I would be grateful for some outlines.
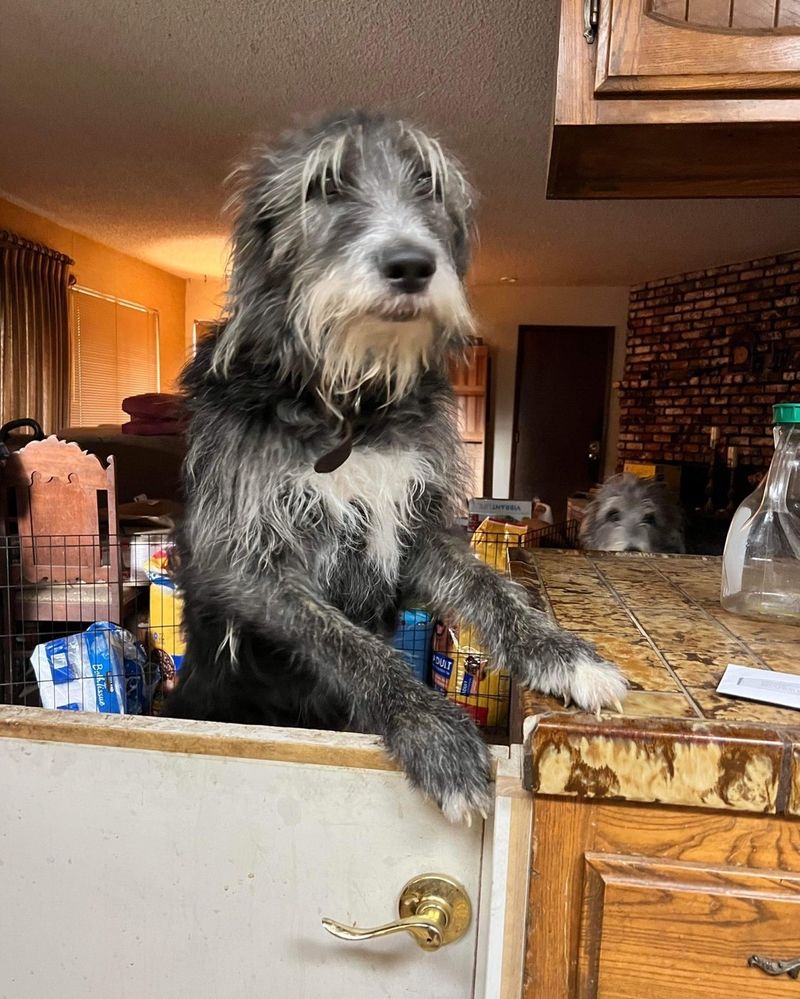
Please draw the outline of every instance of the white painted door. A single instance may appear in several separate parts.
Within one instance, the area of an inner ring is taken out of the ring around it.
[[[525,878],[525,808],[512,831],[507,802],[502,803],[497,824],[452,827],[411,789],[371,737],[143,719],[69,715],[32,709],[0,707],[0,821],[0,995],[5,999],[273,999],[462,999],[518,995],[524,914],[509,911],[507,884]],[[465,885],[475,912],[464,938],[433,953],[424,952],[407,933],[356,943],[334,939],[320,925],[323,916],[363,927],[396,919],[399,889],[413,876],[431,872],[449,875]],[[501,759],[506,791],[520,804],[516,771]],[[508,837],[524,846],[515,871],[508,868]]]

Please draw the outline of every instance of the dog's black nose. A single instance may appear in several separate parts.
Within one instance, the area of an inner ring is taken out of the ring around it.
[[[396,291],[410,294],[424,291],[436,270],[436,262],[434,256],[423,248],[405,245],[395,247],[383,254],[380,265],[382,275]]]

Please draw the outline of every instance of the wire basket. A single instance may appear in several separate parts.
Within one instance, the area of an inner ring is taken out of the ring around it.
[[[150,713],[169,676],[164,650],[180,646],[180,621],[170,616],[169,594],[175,589],[168,575],[170,540],[164,532],[142,535],[6,535],[0,537],[0,703],[113,713]]]
[[[117,713],[160,713],[165,697],[175,685],[184,654],[181,599],[171,576],[172,543],[165,532],[112,536],[0,536],[0,703]],[[507,736],[512,682],[507,674],[495,669],[472,627],[438,620],[425,607],[401,611],[392,643],[420,681],[430,685],[459,704],[489,736]],[[509,554],[514,548],[577,547],[578,522],[569,521],[534,531],[515,524],[475,532],[470,540],[476,555],[503,573],[509,572]]]
[[[434,633],[432,653],[432,684],[466,711],[487,737],[505,738],[508,734],[511,694],[511,679],[508,673],[494,668],[492,660],[482,647],[478,636],[471,626],[437,621]],[[541,547],[569,549],[578,547],[578,521],[571,520],[534,530],[524,524],[485,521],[470,537],[471,547],[479,558],[503,574],[510,574],[510,557],[514,549],[529,549]]]

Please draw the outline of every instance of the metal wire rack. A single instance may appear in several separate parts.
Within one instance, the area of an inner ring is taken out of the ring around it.
[[[182,602],[171,575],[173,546],[165,532],[110,536],[0,536],[0,703],[116,713],[159,713],[183,663]],[[495,669],[471,626],[436,619],[426,607],[401,611],[393,641],[419,680],[430,685],[460,705],[489,736],[503,737],[508,729],[511,688],[510,676]],[[535,530],[519,525],[485,522],[469,539],[475,555],[505,574],[509,569],[509,552],[516,548],[577,547],[578,522],[569,521]]]
[[[168,572],[171,542],[162,532],[143,535],[57,535],[37,536],[5,535],[0,537],[0,703],[114,713],[150,713],[175,674],[175,650],[180,648],[180,624],[175,615],[175,589]]]

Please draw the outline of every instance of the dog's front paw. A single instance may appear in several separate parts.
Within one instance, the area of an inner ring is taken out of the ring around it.
[[[627,693],[628,685],[624,676],[616,666],[602,659],[590,649],[585,653],[580,653],[570,664],[570,674],[567,678],[565,688],[560,692],[566,701],[571,701],[585,710],[597,714],[605,707],[611,707],[622,713],[622,703]]]
[[[433,694],[423,709],[419,710],[413,720],[393,727],[386,737],[387,747],[403,768],[411,783],[425,795],[437,803],[448,821],[471,823],[473,815],[487,816],[491,802],[489,752],[475,725],[457,706],[438,694]]]
[[[602,708],[611,707],[622,712],[622,703],[629,685],[618,667],[602,659],[593,645],[572,633],[559,630],[544,633],[539,633],[529,646],[531,650],[523,666],[513,671],[524,685],[564,699],[565,704],[573,703],[584,710],[599,714]]]

